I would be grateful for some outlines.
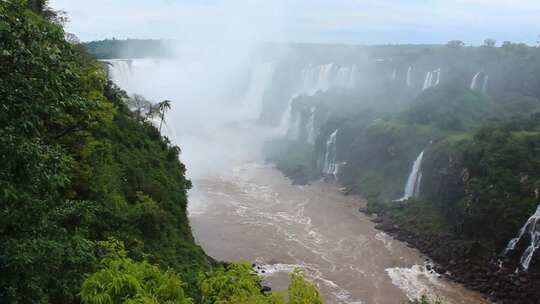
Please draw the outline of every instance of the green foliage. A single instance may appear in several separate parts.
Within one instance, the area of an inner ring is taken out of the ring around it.
[[[171,271],[163,272],[156,266],[152,265],[146,261],[137,262],[127,257],[122,243],[110,238],[108,242],[100,242],[100,246],[106,250],[99,269],[85,279],[80,293],[83,304],[145,303],[152,304],[168,303],[189,304],[194,301],[184,294],[185,285],[178,276]],[[198,283],[201,294],[200,304],[285,304],[284,295],[280,293],[261,293],[260,279],[248,263],[234,263],[219,267],[210,272],[199,274]],[[322,304],[323,302],[317,287],[312,283],[305,281],[302,270],[296,269],[291,275],[291,283],[286,296],[289,304]]]
[[[440,300],[430,301],[427,296],[424,295],[419,299],[411,301],[408,301],[408,304],[442,304],[444,303]]]
[[[232,264],[215,269],[212,273],[200,274],[199,279],[199,285],[202,295],[202,300],[201,304],[282,304],[286,303],[280,293],[262,293],[259,277],[248,263]],[[322,304],[323,302],[317,287],[312,283],[306,281],[301,270],[297,269],[291,273],[291,283],[288,290],[287,296],[289,304]]]
[[[259,277],[248,263],[232,264],[225,267],[220,267],[216,269],[211,273],[205,274],[200,274],[198,282],[202,297],[201,304],[246,304],[251,303],[256,304],[269,303],[269,297],[261,293]]]
[[[303,272],[299,269],[295,269],[291,275],[291,283],[288,289],[288,304],[323,304],[323,301],[321,297],[318,288],[314,284],[309,282],[304,279]]]
[[[400,117],[409,124],[424,124],[444,130],[453,131],[464,131],[478,126],[489,117],[490,111],[493,107],[489,99],[484,95],[465,89],[461,89],[453,87],[443,87],[430,89],[420,95],[414,102],[409,109],[400,114]]]
[[[127,257],[122,244],[112,240],[107,243],[101,243],[110,250],[107,255],[101,262],[100,269],[84,280],[80,294],[82,304],[107,304],[124,303],[157,304],[193,304],[192,299],[186,296],[183,289],[184,285],[179,276],[170,271],[163,272],[156,266],[150,264],[146,261],[141,262],[137,262]]]
[[[124,242],[129,256],[136,259],[146,258],[153,263],[182,273],[187,283],[191,283],[190,294],[196,296],[196,273],[209,268],[212,262],[194,242],[186,215],[187,191],[192,185],[185,177],[185,166],[178,161],[180,149],[171,145],[154,126],[137,118],[124,104],[125,94],[108,81],[100,65],[65,40],[62,28],[27,9],[24,1],[2,1],[0,6],[0,94],[2,101],[0,116],[0,160],[3,164],[0,173],[0,214],[3,220],[0,226],[0,303],[76,303],[83,274],[95,271],[100,264],[96,242],[113,236]]]

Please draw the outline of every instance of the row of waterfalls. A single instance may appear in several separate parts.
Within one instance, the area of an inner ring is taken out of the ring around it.
[[[306,128],[308,128],[306,140],[309,144],[314,144],[316,137],[313,120],[315,116],[313,108],[311,118],[306,122],[302,122],[301,116],[299,112],[293,113],[293,103],[296,98],[301,95],[313,95],[317,92],[324,92],[332,88],[354,88],[358,82],[359,74],[359,70],[357,66],[348,67],[342,67],[332,64],[317,66],[311,66],[306,68],[301,71],[300,85],[288,100],[287,106],[281,117],[279,127],[281,134],[287,135],[290,140],[300,140],[299,136],[302,132],[299,131],[303,124],[307,124]],[[475,74],[471,80],[470,89],[485,94],[487,93],[489,77],[485,72],[482,71]],[[432,71],[427,71],[422,86],[422,91],[438,86],[441,82],[441,67]],[[413,66],[408,66],[405,77],[405,83],[407,87],[412,86],[412,78]],[[396,79],[397,70],[394,69],[392,73],[392,79]],[[262,98],[262,94],[257,95]]]
[[[440,81],[441,74],[441,70],[440,68],[436,69],[437,70],[427,72],[426,75],[423,85],[422,90],[425,90],[435,86],[439,85]]]

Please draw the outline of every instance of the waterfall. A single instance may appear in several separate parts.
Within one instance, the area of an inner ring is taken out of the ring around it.
[[[394,81],[396,80],[397,76],[397,69],[394,69],[391,75],[391,80]]]
[[[485,94],[487,93],[487,89],[489,78],[489,77],[485,72],[481,71],[477,73],[476,73],[472,79],[470,85],[470,89],[474,91],[480,91]],[[482,78],[482,85],[480,88],[480,82]]]
[[[478,87],[478,79],[482,73],[483,72],[479,72],[477,73],[476,73],[472,79],[470,86],[471,91],[472,90],[476,90]]]
[[[324,162],[323,173],[329,175],[334,175],[334,177],[337,172],[336,157],[337,146],[336,146],[338,130],[336,129],[329,137],[326,142],[326,149],[324,158]]]
[[[406,83],[407,87],[410,87],[411,85],[411,78],[412,70],[412,66],[409,66],[407,70],[406,79]]]
[[[303,94],[312,95],[319,91],[326,91],[332,88],[352,88],[355,86],[358,69],[355,65],[348,67],[340,67],[332,63],[314,66],[308,66],[301,71],[300,87],[297,90],[296,94]]]
[[[485,94],[487,93],[488,81],[489,81],[489,77],[486,73],[484,80],[484,82],[482,88],[482,93]]]
[[[271,87],[275,68],[275,64],[272,62],[265,63],[257,64],[251,74],[251,78],[250,83],[245,95],[244,100],[244,106],[248,114],[251,119],[258,119],[261,113],[263,105],[265,93]]]
[[[315,142],[315,123],[316,107],[312,106],[310,110],[310,117],[306,125],[307,137],[307,143],[310,144],[314,144]]]
[[[423,86],[422,90],[424,90],[428,89],[431,85],[432,77],[433,77],[432,72],[427,72],[426,75]]]
[[[299,82],[294,89],[287,107],[281,116],[278,133],[292,135],[299,135],[299,130],[291,130],[298,127],[294,124],[299,120],[292,114],[292,101],[297,97],[301,95],[313,95],[319,91],[323,92],[333,88],[352,88],[356,87],[358,76],[358,68],[356,64],[348,67],[342,66],[341,67],[333,63],[329,63],[322,65],[309,65],[300,71],[300,78]],[[309,142],[314,143],[315,139],[315,130],[311,130],[311,124],[309,120],[306,126],[310,128],[307,133]],[[299,139],[295,137],[294,139]]]
[[[524,271],[528,271],[531,262],[535,252],[540,246],[540,204],[536,210],[534,214],[528,219],[524,225],[520,230],[518,236],[515,238],[510,240],[504,252],[506,254],[511,251],[515,250],[518,243],[524,239],[524,237],[527,237],[529,244],[521,256],[520,261],[520,265]]]
[[[132,60],[128,59],[114,59],[110,60],[100,60],[108,65],[109,78],[121,87],[125,87],[129,80],[132,74]]]
[[[301,116],[299,111],[297,111],[292,115],[291,116],[291,126],[287,131],[287,135],[288,139],[293,140],[299,140],[301,121]]]
[[[286,109],[281,118],[278,130],[278,133],[284,136],[285,135],[290,131],[292,120],[292,106],[293,100],[297,97],[296,95],[290,98]]]
[[[410,173],[405,186],[404,192],[404,196],[396,201],[403,201],[418,195],[420,190],[420,185],[422,177],[421,167],[424,154],[423,150],[418,156],[414,162]]]
[[[423,86],[422,90],[425,90],[431,87],[433,87],[439,85],[440,82],[441,70],[440,68],[436,69],[437,70],[427,72],[426,75]]]
[[[333,74],[334,65],[335,64],[332,63],[324,65],[323,66],[319,68],[319,75],[317,85],[318,89],[319,87],[322,91],[326,91],[330,88]]]
[[[440,82],[441,70],[441,68],[439,68],[433,72],[438,76],[436,76],[436,80],[434,86],[438,86]]]

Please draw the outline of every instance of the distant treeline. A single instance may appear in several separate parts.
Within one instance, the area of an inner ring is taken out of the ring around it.
[[[99,41],[95,41],[83,43],[83,45],[91,55],[98,59],[124,58],[167,57],[172,56],[171,48],[167,47],[170,45],[170,40],[146,39],[131,39],[121,40],[113,38]]]

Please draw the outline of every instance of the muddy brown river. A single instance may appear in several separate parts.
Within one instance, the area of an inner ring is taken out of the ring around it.
[[[294,186],[279,172],[269,165],[246,163],[235,167],[228,173],[193,180],[194,188],[190,193],[190,220],[196,239],[209,255],[219,260],[230,261],[244,260],[258,263],[264,284],[277,291],[288,287],[288,274],[296,267],[304,268],[308,278],[318,285],[327,303],[399,304],[406,300],[419,297],[424,294],[433,297],[438,296],[447,303],[463,304],[486,303],[479,295],[426,270],[426,259],[417,251],[375,229],[369,218],[357,210],[366,203],[360,197],[342,195],[334,184],[318,182],[308,186]]]

